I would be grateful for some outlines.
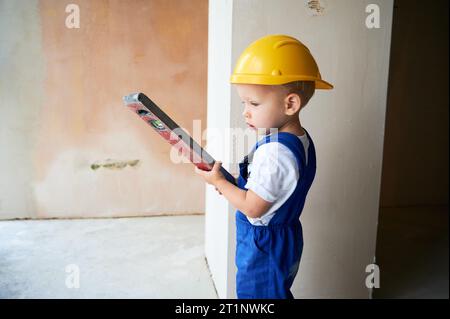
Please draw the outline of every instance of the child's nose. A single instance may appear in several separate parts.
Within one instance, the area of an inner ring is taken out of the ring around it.
[[[250,113],[248,111],[247,107],[245,107],[243,113],[241,114],[245,117],[243,118],[249,118],[250,117]]]

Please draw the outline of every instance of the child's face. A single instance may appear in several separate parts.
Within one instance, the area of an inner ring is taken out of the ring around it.
[[[243,107],[243,116],[248,126],[253,129],[265,129],[265,134],[269,134],[271,128],[280,128],[287,122],[289,118],[285,111],[285,104],[286,92],[280,87],[268,85],[240,84],[236,84],[237,92],[241,99]]]

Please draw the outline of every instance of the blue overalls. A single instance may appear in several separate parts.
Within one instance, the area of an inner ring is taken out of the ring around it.
[[[272,142],[279,142],[288,147],[296,157],[300,175],[295,190],[276,212],[267,226],[255,226],[250,223],[245,215],[237,209],[236,214],[236,264],[237,268],[236,283],[237,298],[266,299],[294,298],[290,289],[298,270],[303,248],[303,241],[302,228],[299,218],[304,206],[306,196],[314,179],[316,171],[316,159],[314,145],[309,133],[305,130],[310,143],[308,150],[308,166],[306,163],[304,147],[300,139],[293,133],[281,132],[267,136],[256,143],[253,152],[262,144]],[[244,186],[247,182],[248,170],[248,156],[239,164],[240,174],[238,181],[238,187],[242,189],[247,190]]]

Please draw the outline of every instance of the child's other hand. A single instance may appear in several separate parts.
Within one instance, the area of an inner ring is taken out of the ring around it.
[[[203,178],[207,183],[215,186],[218,181],[225,178],[221,172],[220,173],[221,164],[223,164],[219,161],[216,161],[211,171],[206,171],[202,170],[197,167],[195,167],[195,172],[199,175],[203,177]],[[217,186],[216,189],[218,191]]]

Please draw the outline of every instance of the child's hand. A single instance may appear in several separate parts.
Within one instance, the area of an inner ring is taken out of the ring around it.
[[[202,176],[207,183],[215,186],[217,182],[225,178],[221,172],[220,171],[221,166],[222,162],[216,161],[211,171],[205,171],[195,167],[195,171],[198,175]],[[216,189],[217,191],[217,186]]]

